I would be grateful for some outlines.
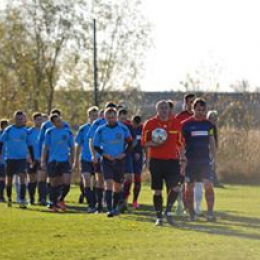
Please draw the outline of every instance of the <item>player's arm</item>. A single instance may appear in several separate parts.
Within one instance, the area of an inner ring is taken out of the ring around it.
[[[45,134],[44,141],[42,149],[41,164],[41,168],[45,168],[46,165],[47,155],[49,151],[50,144],[51,144],[50,140],[50,136],[51,134],[49,130],[47,130],[47,132]]]
[[[2,159],[3,147],[5,141],[6,143],[6,138],[7,140],[6,136],[7,136],[6,129],[1,136],[0,141],[0,163]]]
[[[93,163],[96,164],[98,163],[97,155],[96,152],[96,148],[95,150],[93,142],[94,140],[95,130],[96,128],[94,124],[93,124],[90,129],[88,133],[89,139],[89,147],[92,158]]]
[[[41,159],[41,168],[45,168],[46,165],[47,155],[49,149],[48,145],[43,145]]]
[[[210,152],[212,159],[212,160],[214,164],[214,168],[216,168],[216,164],[217,160],[216,144],[214,136],[210,136],[210,145],[209,143],[210,147]]]
[[[162,144],[160,144],[153,142],[151,137],[152,135],[152,129],[153,131],[151,124],[151,122],[147,121],[144,125],[143,127],[141,141],[142,146],[147,149],[147,148],[152,147],[157,147],[161,145]]]
[[[70,145],[70,164],[73,165],[75,158],[75,146],[73,134],[74,133],[70,132],[69,147]]]
[[[82,149],[82,142],[83,144],[82,140],[83,138],[81,134],[81,131],[79,131],[76,137],[75,142],[75,158],[73,168],[78,168],[79,164],[79,160],[81,151]]]
[[[103,148],[102,150],[101,142],[102,144],[101,139],[101,132],[98,128],[97,131],[95,133],[92,144],[94,148],[94,153],[98,153],[104,158],[109,159],[107,160],[113,161],[115,158],[108,154],[105,154]]]
[[[129,130],[127,129],[126,128],[125,134],[124,138],[125,137],[126,148],[124,152],[124,153],[118,155],[117,158],[118,159],[122,159],[126,157],[126,154],[130,152],[133,148],[133,142],[132,135],[131,135]]]

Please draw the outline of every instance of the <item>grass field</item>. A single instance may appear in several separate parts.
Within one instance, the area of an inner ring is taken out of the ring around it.
[[[5,204],[0,204],[0,260],[17,259],[21,260],[40,259],[73,259],[77,260],[96,259],[190,259],[194,260],[203,259],[209,260],[213,259],[260,260],[260,188],[253,186],[236,186],[226,185],[224,189],[216,189],[216,199],[217,223],[208,223],[202,218],[195,223],[190,223],[185,219],[178,218],[181,228],[170,227],[166,224],[162,227],[155,227],[151,203],[151,192],[148,186],[144,187],[140,200],[143,207],[138,211],[112,218],[107,218],[105,214],[89,215],[85,213],[87,207],[76,204],[78,194],[78,187],[73,187],[68,198],[69,208],[68,213],[51,214],[44,208],[36,206],[23,210],[14,205],[13,208],[6,208]]]

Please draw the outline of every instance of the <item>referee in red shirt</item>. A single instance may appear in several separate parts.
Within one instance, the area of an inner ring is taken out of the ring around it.
[[[153,200],[154,207],[156,211],[157,220],[156,221],[156,226],[161,226],[163,222],[162,223],[163,200],[162,195],[163,183],[165,182],[167,189],[167,203],[165,213],[166,218],[168,223],[172,225],[177,225],[172,218],[171,211],[173,205],[177,198],[180,188],[180,167],[178,150],[181,144],[181,127],[179,121],[170,114],[170,108],[168,102],[164,100],[157,102],[156,107],[157,115],[151,118],[145,122],[142,133],[142,144],[148,151],[148,167],[151,173],[151,187],[154,191]],[[161,144],[156,143],[152,141],[152,132],[157,128],[163,128],[167,133],[167,138],[165,142]]]

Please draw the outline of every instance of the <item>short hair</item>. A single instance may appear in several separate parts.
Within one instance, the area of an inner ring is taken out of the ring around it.
[[[197,105],[199,105],[203,107],[206,107],[206,101],[202,98],[196,98],[193,104],[193,106],[195,109]]]
[[[192,98],[196,98],[196,95],[193,93],[189,93],[184,96],[185,104],[188,100],[188,99]]]
[[[10,122],[6,119],[1,119],[0,122],[0,126],[2,130],[6,124],[7,126],[9,123]]]
[[[122,115],[127,115],[128,111],[124,108],[120,108],[122,109],[119,109],[117,113],[119,116]]]
[[[105,116],[108,114],[114,113],[117,114],[117,110],[116,109],[112,107],[108,107],[107,110],[106,108],[104,112]]]
[[[142,120],[141,116],[137,115],[135,115],[134,117],[133,115],[132,121],[136,123],[136,124],[140,124],[142,121]]]
[[[60,115],[56,114],[52,114],[50,117],[50,121],[53,123],[55,120],[55,119],[60,117]]]
[[[105,108],[117,108],[117,107],[116,103],[112,101],[108,101],[105,105]]]
[[[24,115],[26,114],[21,110],[18,110],[14,112],[13,117]]]
[[[156,110],[158,110],[158,107],[162,104],[167,104],[168,106],[169,107],[170,107],[167,101],[165,100],[161,100],[157,102],[156,105]]]
[[[39,112],[34,112],[32,115],[32,119],[35,120],[36,120],[37,117],[41,117],[43,115]]]
[[[102,109],[101,111],[100,109],[98,114],[100,117],[103,113],[104,115],[104,110]]]
[[[174,104],[172,100],[167,100],[167,102],[171,110],[174,108]]]
[[[50,113],[50,115],[55,114],[59,115],[60,117],[61,115],[61,111],[58,109],[52,109]]]
[[[95,112],[99,111],[99,108],[96,106],[92,106],[88,108],[87,113],[89,116],[90,112]]]

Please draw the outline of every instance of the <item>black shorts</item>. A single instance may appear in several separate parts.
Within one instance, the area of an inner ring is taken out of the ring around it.
[[[120,160],[110,161],[104,158],[102,161],[102,170],[105,181],[111,179],[118,183],[123,183],[124,177],[125,164],[125,160],[124,159]]]
[[[89,173],[93,175],[95,174],[95,170],[93,162],[90,162],[85,160],[81,160],[81,173]]]
[[[14,176],[16,174],[26,174],[27,168],[27,160],[25,159],[7,159],[6,162],[6,172],[7,176]]]
[[[66,173],[69,174],[71,173],[71,166],[69,162],[68,161],[64,162],[62,162],[52,161],[47,164],[47,170],[48,176],[52,178],[57,177],[59,177]]]
[[[33,165],[27,163],[27,170],[28,174],[36,174],[37,172],[40,168],[40,163],[39,161],[35,161]]]
[[[6,174],[6,168],[5,164],[1,163],[0,166],[0,178],[5,178]]]
[[[135,175],[139,175],[139,177],[142,173],[143,165],[143,157],[141,153],[140,156],[139,160],[135,160],[134,155],[133,156],[133,167],[134,173]]]
[[[214,177],[212,166],[210,162],[200,163],[187,162],[187,164],[185,172],[185,182],[187,183],[198,182],[202,182],[204,178],[213,182],[213,175]]]
[[[177,186],[180,182],[180,165],[179,160],[169,160],[155,159],[151,159],[150,162],[151,182],[151,188],[154,190],[162,190],[163,188],[163,182],[164,180],[167,188],[168,189],[169,189]]]

